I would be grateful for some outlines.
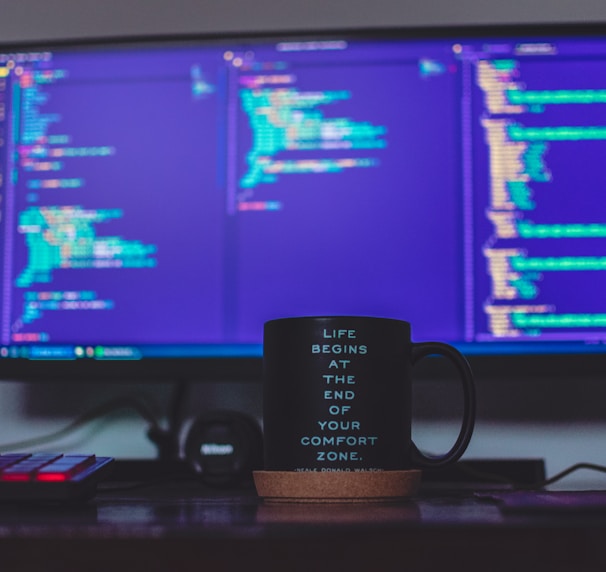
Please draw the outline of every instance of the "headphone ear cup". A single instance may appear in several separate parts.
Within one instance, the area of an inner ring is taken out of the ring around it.
[[[218,486],[238,485],[252,480],[252,471],[262,468],[263,456],[263,442],[261,428],[255,419],[245,414],[235,411],[218,410],[205,413],[195,419],[188,431],[185,443],[185,456],[188,463],[206,484]]]

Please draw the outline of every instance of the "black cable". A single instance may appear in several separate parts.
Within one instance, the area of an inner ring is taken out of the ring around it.
[[[181,426],[183,413],[183,407],[186,399],[189,393],[189,383],[186,381],[177,381],[173,394],[169,411],[169,427],[174,431],[179,431]]]
[[[606,473],[606,466],[590,463],[582,462],[573,465],[565,469],[553,476],[543,481],[532,486],[532,488],[544,488],[544,487],[555,483],[561,480],[577,470],[584,469],[592,470],[604,473]]]
[[[183,407],[189,391],[189,384],[185,381],[177,381],[172,394],[168,414],[168,428],[164,429],[157,425],[150,427],[147,433],[148,438],[155,444],[158,450],[158,459],[162,461],[167,461],[179,459],[180,454],[180,447],[179,438],[183,421]]]
[[[81,427],[118,410],[126,408],[135,410],[150,426],[150,431],[159,428],[159,423],[149,407],[143,401],[132,396],[123,396],[111,400],[103,404],[92,409],[76,419],[63,428],[47,435],[28,439],[12,443],[0,444],[0,451],[27,449],[58,440],[69,435]]]
[[[553,484],[565,478],[574,472],[583,469],[591,470],[606,473],[606,466],[592,463],[580,462],[569,467],[550,477],[534,483],[520,483],[508,477],[495,473],[480,471],[461,464],[459,468],[462,472],[475,479],[479,482],[508,486],[515,490],[537,490]]]

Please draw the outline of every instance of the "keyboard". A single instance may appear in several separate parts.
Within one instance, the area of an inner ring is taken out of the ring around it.
[[[91,455],[48,453],[11,453],[0,455],[0,501],[67,501],[88,499],[95,494],[98,483],[110,472],[114,459],[110,457],[98,457]]]

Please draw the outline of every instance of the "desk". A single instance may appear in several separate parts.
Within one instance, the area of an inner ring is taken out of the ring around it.
[[[192,482],[157,485],[133,490],[101,490],[95,498],[84,504],[67,507],[0,505],[0,564],[3,571],[29,570],[44,571],[173,571],[270,570],[311,572],[318,570],[464,570],[485,572],[539,570],[575,572],[604,571],[606,539],[606,508],[594,512],[550,511],[528,513],[503,511],[493,495],[461,492],[423,494],[406,502],[387,504],[268,505],[258,500],[253,490],[214,490]]]

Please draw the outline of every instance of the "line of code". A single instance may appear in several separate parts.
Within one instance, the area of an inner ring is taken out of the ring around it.
[[[105,161],[117,154],[116,146],[107,143],[93,144],[89,141],[79,144],[76,136],[64,127],[64,105],[59,98],[61,91],[53,90],[69,80],[69,71],[64,69],[37,69],[33,66],[16,66],[7,73],[12,81],[11,99],[13,144],[15,155],[9,191],[15,193],[15,219],[16,238],[25,248],[25,265],[14,259],[13,304],[21,304],[22,311],[11,319],[10,338],[15,343],[54,341],[52,332],[44,326],[43,318],[51,313],[112,311],[117,307],[111,292],[101,293],[85,287],[78,289],[79,280],[76,274],[69,278],[70,289],[56,287],[57,272],[78,273],[88,269],[97,272],[109,269],[152,268],[157,264],[157,246],[136,240],[128,240],[118,235],[104,235],[100,232],[104,225],[128,216],[122,208],[87,208],[83,205],[96,202],[89,188],[89,180]],[[73,204],[73,194],[67,195],[67,191],[79,193],[79,203]]]
[[[606,216],[600,196],[602,160],[606,147],[606,93],[589,73],[578,75],[565,73],[579,63],[558,61],[557,65],[549,61],[529,63],[518,59],[482,59],[476,63],[476,82],[482,101],[481,125],[488,156],[488,200],[478,210],[484,222],[479,219],[478,227],[487,229],[482,245],[483,270],[489,278],[489,291],[481,306],[489,335],[495,338],[578,339],[602,338],[606,315],[600,285],[606,283],[606,257],[602,254],[606,246]],[[588,65],[605,67],[600,61]]]
[[[337,174],[347,170],[370,169],[380,166],[380,159],[376,152],[387,148],[387,126],[340,114],[341,105],[355,99],[355,93],[348,89],[304,89],[298,86],[298,76],[282,69],[271,71],[257,71],[253,68],[249,70],[243,69],[239,78],[239,96],[241,109],[246,116],[252,135],[250,148],[246,155],[246,168],[239,181],[239,190],[236,209],[240,211],[279,211],[283,205],[283,200],[258,200],[254,192],[259,186],[275,184],[283,178],[294,175],[311,176],[321,174]]]

